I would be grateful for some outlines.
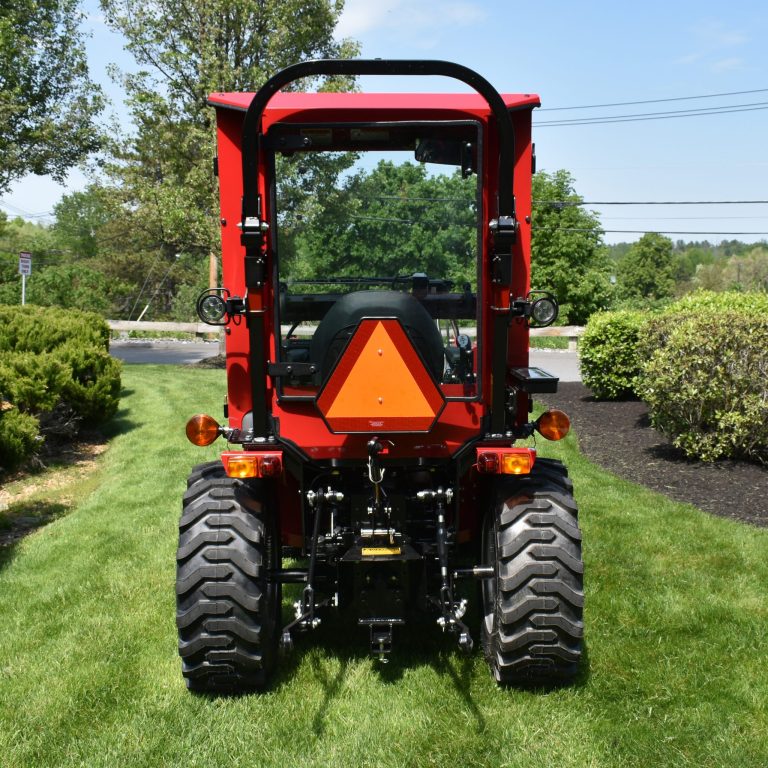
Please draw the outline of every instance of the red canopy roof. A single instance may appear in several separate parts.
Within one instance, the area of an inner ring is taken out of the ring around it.
[[[489,108],[485,100],[480,94],[470,93],[453,94],[435,93],[302,93],[280,92],[270,100],[267,111],[275,110],[288,113],[309,110],[416,110],[420,111],[429,110],[443,111],[453,110],[477,114],[488,114]],[[209,103],[216,107],[243,111],[247,109],[253,97],[254,93],[212,93],[209,97]],[[534,94],[502,94],[502,98],[509,109],[533,108],[541,105],[539,97]]]

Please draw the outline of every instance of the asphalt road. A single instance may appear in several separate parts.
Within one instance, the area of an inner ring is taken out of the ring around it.
[[[144,340],[118,341],[112,340],[110,344],[110,351],[113,356],[129,364],[190,364],[218,354],[218,342],[152,341]]]
[[[112,341],[110,348],[111,354],[129,364],[189,364],[218,354],[218,342],[202,342],[146,341],[134,340],[130,341]],[[556,376],[563,382],[575,382],[581,380],[577,353],[564,350],[543,350],[537,349],[530,352],[530,366],[539,367]]]

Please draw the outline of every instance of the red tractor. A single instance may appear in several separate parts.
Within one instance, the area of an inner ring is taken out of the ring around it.
[[[409,639],[408,623],[425,621],[456,637],[460,649],[470,653],[477,636],[497,682],[536,685],[568,681],[576,675],[583,647],[581,538],[571,482],[562,463],[538,457],[529,439],[535,432],[557,441],[570,429],[567,415],[553,409],[531,421],[533,395],[556,390],[558,378],[529,365],[529,328],[554,322],[558,306],[551,294],[529,290],[531,179],[534,163],[530,116],[540,100],[533,94],[502,95],[469,68],[443,61],[329,60],[299,63],[276,74],[256,93],[215,93],[209,98],[217,113],[223,286],[200,295],[197,312],[206,323],[225,325],[227,385],[223,427],[207,414],[191,418],[186,435],[199,446],[223,436],[229,445],[218,460],[193,469],[184,498],[178,551],[177,614],[183,674],[190,689],[209,693],[263,689],[296,632],[314,629],[322,620],[367,633],[372,654],[385,661],[397,638]],[[477,93],[445,94],[300,93],[281,90],[302,77],[435,74],[464,82]],[[449,180],[466,198],[420,197],[408,178],[429,182]],[[374,167],[382,178],[401,179],[393,186],[358,184]],[[295,614],[283,618],[282,590],[293,584]],[[395,206],[410,206],[408,217],[381,215]]]

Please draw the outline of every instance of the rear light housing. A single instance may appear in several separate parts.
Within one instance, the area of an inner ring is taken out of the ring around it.
[[[224,452],[221,457],[226,473],[229,477],[240,479],[257,478],[276,478],[282,475],[283,469],[282,451],[249,451],[247,452]]]
[[[485,474],[524,475],[531,473],[536,457],[536,451],[531,448],[516,448],[504,447],[502,448],[476,448],[476,465],[478,473]]]

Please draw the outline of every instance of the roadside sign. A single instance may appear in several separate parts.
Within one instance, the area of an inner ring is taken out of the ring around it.
[[[32,269],[32,254],[28,252],[21,252],[19,255],[19,266],[18,270],[20,275],[26,276],[31,275]]]

